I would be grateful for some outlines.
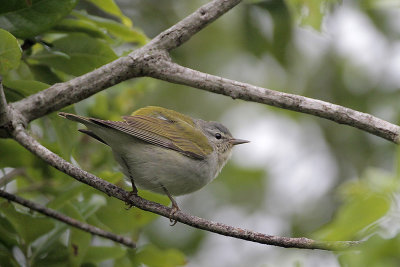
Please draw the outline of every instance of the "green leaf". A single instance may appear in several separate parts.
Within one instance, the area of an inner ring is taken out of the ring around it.
[[[77,144],[77,138],[78,134],[76,125],[72,123],[65,123],[65,120],[61,118],[56,114],[51,114],[48,116],[51,122],[57,136],[57,144],[59,145],[63,158],[67,160],[71,159],[71,154],[72,150]],[[61,111],[68,112],[74,112],[73,108],[69,107]]]
[[[97,211],[96,216],[101,222],[111,229],[113,229],[113,233],[122,234],[131,233],[136,234],[138,231],[140,229],[158,217],[158,215],[151,213],[147,212],[134,208],[127,210],[124,208],[126,207],[123,202],[113,198],[109,198],[107,201],[107,205],[102,207]],[[168,204],[168,198],[145,191],[140,191],[139,193],[141,197],[160,203],[164,204]],[[121,219],[114,219],[119,218]]]
[[[92,235],[82,230],[68,226],[70,228],[70,232],[68,248],[69,252],[69,257],[71,261],[73,266],[80,266],[92,239]],[[81,212],[75,207],[69,203],[63,207],[62,212],[66,215],[82,222],[85,222]]]
[[[71,19],[67,18],[69,19],[64,19],[59,22],[53,29],[57,31],[66,32],[79,32],[88,34],[90,36],[97,38],[102,38],[104,39],[108,37],[101,28],[97,27],[98,26],[94,23],[90,21],[81,20],[75,19]]]
[[[5,79],[4,82],[4,86],[17,92],[24,97],[38,92],[42,90],[46,89],[51,86],[50,85],[34,80],[11,80]]]
[[[220,201],[229,204],[233,204],[243,206],[247,212],[253,212],[259,209],[260,205],[264,204],[265,186],[266,178],[265,171],[261,169],[250,169],[238,167],[233,164],[228,164],[222,171],[219,178],[214,181],[216,185],[225,187],[227,190],[219,190],[217,194],[220,194]]]
[[[186,264],[185,255],[181,251],[174,249],[161,250],[153,245],[148,245],[138,252],[136,254],[133,258],[133,266],[141,266],[142,263],[147,266],[158,267],[168,267],[181,266]]]
[[[71,234],[70,233],[69,246],[69,254],[70,256],[71,264],[75,266],[79,266],[81,265],[89,247],[90,247],[90,243],[92,238],[91,234],[81,230],[79,230],[75,228],[70,228]]]
[[[297,20],[301,25],[308,25],[312,27],[317,30],[321,30],[320,29],[324,15],[330,11],[334,5],[340,2],[340,0],[321,0],[317,1],[313,0],[285,0],[285,1],[289,8],[292,14]]]
[[[8,203],[0,203],[0,211],[10,222],[19,235],[24,239],[27,244],[29,244],[35,240],[39,237],[50,231],[54,226],[53,222],[50,219],[42,217],[36,217],[33,215],[29,215],[25,213],[16,210],[12,204]]]
[[[83,262],[88,264],[88,262],[97,264],[105,260],[113,259],[117,259],[122,257],[124,256],[126,252],[126,248],[122,247],[108,247],[92,246],[88,248],[86,255]]]
[[[129,27],[125,25],[119,23],[113,20],[100,17],[87,14],[86,12],[80,11],[72,11],[72,15],[80,19],[89,21],[95,23],[97,26],[102,27],[108,31],[112,35],[126,42],[135,42],[141,45],[146,44],[148,40],[144,33],[138,29]]]
[[[31,166],[35,159],[35,156],[20,145],[15,141],[11,139],[0,139],[0,155],[8,155],[5,157],[1,157],[0,164],[0,168],[9,167],[15,167],[13,168],[24,166]]]
[[[18,4],[12,5],[6,5],[4,8],[0,7],[0,27],[8,31],[18,38],[24,39],[36,36],[48,30],[66,15],[70,13],[79,0],[65,0],[61,1],[57,0],[41,0],[33,1],[32,5],[28,6],[26,1],[20,0]],[[21,3],[25,3],[25,6]]]
[[[32,254],[32,258],[35,262],[36,259],[45,259],[53,249],[53,247],[56,247],[60,245],[59,242],[61,236],[65,231],[70,226],[64,223],[57,221],[56,226],[49,234],[47,234],[41,238],[37,241],[35,242],[34,253]],[[64,245],[62,251],[66,252],[62,254],[62,257],[64,257],[68,258],[67,248]],[[61,257],[61,255],[57,256],[54,258]]]
[[[59,194],[50,202],[46,205],[50,208],[58,210],[68,203],[70,203],[70,201],[74,199],[85,190],[88,188],[87,185],[80,183],[74,183],[67,187],[64,187],[65,190]]]
[[[350,250],[339,255],[339,261],[341,264],[341,266],[363,266],[386,267],[394,267],[399,266],[400,262],[400,236],[398,235],[393,238],[387,239],[375,234],[365,242],[358,246],[354,250]]]
[[[58,39],[53,42],[53,51],[60,52],[67,56],[67,57],[44,50],[35,54],[30,57],[42,64],[76,76],[82,75],[95,69],[116,59],[117,57],[113,51],[105,42],[88,36],[84,34],[77,33],[75,34],[69,34],[68,36]]]
[[[55,243],[48,247],[48,249],[40,256],[42,257],[34,257],[32,266],[35,267],[40,267],[44,266],[49,267],[67,267],[71,266],[71,264],[68,260],[68,251],[64,245],[59,242],[55,242]]]
[[[23,61],[21,61],[18,67],[9,71],[5,77],[4,75],[4,79],[13,80],[34,80],[34,77],[29,66]]]
[[[371,195],[354,199],[343,205],[340,209],[334,220],[321,230],[317,232],[317,236],[321,239],[326,240],[353,240],[359,237],[360,231],[375,222],[387,213],[390,207],[390,200],[381,195],[375,194],[371,194]]]
[[[17,67],[19,65],[21,57],[22,52],[17,40],[16,39],[13,35],[6,31],[2,29],[0,29],[0,41],[1,39],[0,46],[0,75],[4,75],[10,70]]]
[[[119,18],[123,24],[129,27],[132,27],[132,21],[122,13],[120,9],[113,0],[87,0],[92,3],[102,10]]]
[[[14,258],[13,253],[11,249],[7,249],[0,241],[0,265],[3,266],[17,267],[20,266],[16,260]]]
[[[0,244],[10,249],[14,246],[18,245],[18,236],[15,230],[10,222],[6,217],[0,216]]]
[[[30,65],[29,67],[34,77],[37,81],[51,85],[55,84],[56,83],[62,82],[62,80],[57,75],[57,74],[52,71],[48,66],[42,65]]]

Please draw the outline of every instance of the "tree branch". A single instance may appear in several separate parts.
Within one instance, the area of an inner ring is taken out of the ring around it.
[[[2,187],[6,185],[11,181],[17,176],[20,175],[24,175],[25,173],[25,169],[23,168],[14,168],[13,170],[6,174],[1,177],[0,178],[0,187]]]
[[[167,30],[161,33],[145,46],[132,52],[127,56],[119,59],[91,72],[64,83],[56,84],[45,90],[12,104],[11,108],[18,114],[20,119],[26,123],[69,105],[80,101],[100,91],[118,83],[134,77],[148,76],[175,83],[182,84],[224,95],[249,101],[261,103],[277,107],[313,115],[357,128],[388,140],[397,144],[400,142],[400,127],[366,113],[359,112],[339,105],[297,95],[280,92],[227,79],[186,68],[170,61],[168,51],[179,46],[196,33],[240,2],[240,0],[215,0],[199,8],[199,9]],[[7,135],[0,132],[0,137],[7,137]]]
[[[21,100],[11,104],[11,107],[19,112],[25,119],[28,122],[75,103],[87,98],[96,93],[121,82],[140,75],[140,68],[133,59],[137,53],[133,52],[131,57],[128,56],[120,58],[93,71],[63,83],[57,83],[48,88],[37,93],[29,96]]]
[[[117,198],[133,206],[135,206],[143,210],[152,212],[168,218],[172,217],[175,220],[193,227],[223,235],[259,243],[283,247],[310,249],[337,250],[348,248],[361,243],[357,241],[345,241],[327,242],[317,241],[306,238],[297,238],[281,237],[263,234],[244,229],[234,227],[220,223],[210,221],[178,211],[171,216],[171,208],[159,204],[130,194],[121,188],[116,186],[81,169],[64,160],[40,144],[26,132],[22,125],[18,125],[16,129],[12,132],[14,139],[27,149],[50,165],[74,178],[79,181],[89,185],[105,193],[110,196]]]
[[[151,62],[157,61],[157,57],[160,53],[159,48],[170,50],[182,44],[199,31],[240,2],[240,0],[215,0],[201,7],[183,20],[157,36],[149,43],[143,47],[134,51],[127,56],[118,59],[84,75],[75,78],[67,82],[55,84],[47,89],[25,98],[15,103],[11,104],[12,108],[17,109],[28,122],[65,107],[85,99],[94,94],[128,79],[141,76],[142,70]]]
[[[156,36],[148,45],[148,46],[163,50],[169,51],[173,49],[178,47],[188,40],[195,34],[212,22],[227,12],[232,8],[241,2],[241,0],[214,0],[204,5],[198,9],[193,13],[182,20],[170,28]]]
[[[108,232],[101,229],[92,225],[81,222],[58,212],[41,205],[25,199],[2,190],[0,190],[0,197],[4,198],[9,200],[20,204],[32,210],[34,210],[47,216],[53,218],[57,220],[65,223],[74,227],[98,236],[103,237],[132,248],[136,248],[136,245],[131,239]]]
[[[222,94],[237,99],[261,103],[308,114],[331,120],[340,124],[345,124],[370,133],[388,140],[397,144],[400,142],[399,136],[400,132],[400,127],[366,113],[364,113],[338,105],[323,101],[306,97],[272,90],[256,86],[227,79],[217,76],[200,72],[186,67],[181,66],[171,61],[165,59],[157,62],[149,68],[145,75],[170,82],[180,84],[186,85],[219,94]]]

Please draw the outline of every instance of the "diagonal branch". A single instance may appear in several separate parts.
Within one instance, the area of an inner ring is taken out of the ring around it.
[[[64,83],[56,84],[47,89],[10,105],[14,117],[16,116],[22,121],[26,123],[69,105],[80,101],[98,92],[118,83],[135,77],[148,76],[171,82],[178,83],[244,100],[261,103],[308,114],[331,120],[338,123],[354,127],[396,143],[400,142],[400,127],[366,113],[359,112],[339,105],[297,95],[280,92],[247,84],[192,70],[171,62],[168,54],[169,50],[176,48],[210,23],[239,3],[241,0],[214,0],[200,8],[190,15],[167,30],[161,33],[145,46],[98,69]],[[8,137],[3,132],[0,127],[0,137]]]
[[[87,98],[94,94],[126,80],[137,77],[140,77],[142,72],[150,62],[155,61],[160,50],[170,50],[179,46],[200,30],[238,4],[241,0],[215,0],[203,6],[187,17],[167,30],[158,35],[149,43],[143,47],[134,51],[127,56],[118,59],[84,75],[75,78],[67,82],[55,84],[47,89],[32,95],[12,104],[12,107],[20,112],[27,122],[31,121]],[[155,54],[152,50],[156,50]]]
[[[195,34],[221,16],[227,12],[232,8],[241,2],[241,0],[214,0],[204,5],[198,9],[196,11],[154,38],[148,45],[158,49],[170,51],[171,50],[178,47],[191,38]]]
[[[220,223],[210,221],[178,211],[171,214],[171,208],[169,208],[154,202],[146,200],[138,196],[131,195],[126,191],[79,168],[64,160],[43,146],[27,133],[21,124],[16,127],[12,133],[14,139],[27,149],[50,165],[74,178],[79,181],[89,185],[105,193],[110,196],[117,198],[133,206],[135,206],[143,210],[152,212],[168,218],[172,217],[175,220],[193,227],[223,235],[259,243],[283,247],[310,249],[337,250],[348,248],[361,243],[357,241],[341,241],[329,242],[317,241],[306,238],[297,238],[281,237],[263,234],[244,229],[234,227]]]
[[[48,88],[37,93],[29,96],[21,100],[11,104],[11,107],[19,112],[25,119],[28,122],[41,117],[87,98],[94,94],[128,79],[135,77],[140,76],[140,67],[133,59],[133,57],[126,56],[120,58],[93,71],[63,83],[57,83]]]
[[[103,237],[132,248],[136,248],[136,245],[131,239],[108,232],[101,229],[92,225],[81,222],[58,212],[58,211],[53,210],[41,205],[25,199],[15,195],[2,190],[0,190],[0,197],[4,198],[9,200],[20,204],[30,209],[38,212],[74,227],[98,236]]]
[[[357,128],[388,140],[397,144],[400,142],[400,127],[366,113],[364,113],[331,103],[298,95],[285,93],[227,79],[213,75],[204,73],[185,67],[179,65],[166,59],[166,60],[156,62],[146,73],[146,75],[159,79],[175,83],[186,85],[219,94],[222,94],[237,99],[261,103],[308,114],[331,120],[340,124],[345,124]]]

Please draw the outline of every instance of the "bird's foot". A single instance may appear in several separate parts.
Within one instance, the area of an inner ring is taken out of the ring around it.
[[[127,198],[125,200],[125,205],[126,205],[125,209],[128,210],[132,208],[133,206],[134,205],[130,203],[130,198],[133,196],[138,196],[138,194],[137,190],[135,191],[134,189],[132,192],[131,190],[128,194]]]
[[[169,214],[170,226],[174,226],[177,222],[177,220],[172,218],[175,214],[176,212],[180,211],[179,207],[177,203],[173,197],[172,196],[167,189],[167,188],[162,185],[161,186],[165,193],[171,201],[172,205],[171,210]]]
[[[172,203],[171,212],[170,210],[169,218],[170,222],[170,226],[174,226],[177,222],[177,220],[172,218],[175,214],[176,212],[180,211],[180,210],[175,200],[173,199],[171,199]]]

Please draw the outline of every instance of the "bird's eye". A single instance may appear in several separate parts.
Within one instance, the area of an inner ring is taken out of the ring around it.
[[[221,139],[222,137],[220,133],[216,133],[215,136],[216,139]]]

